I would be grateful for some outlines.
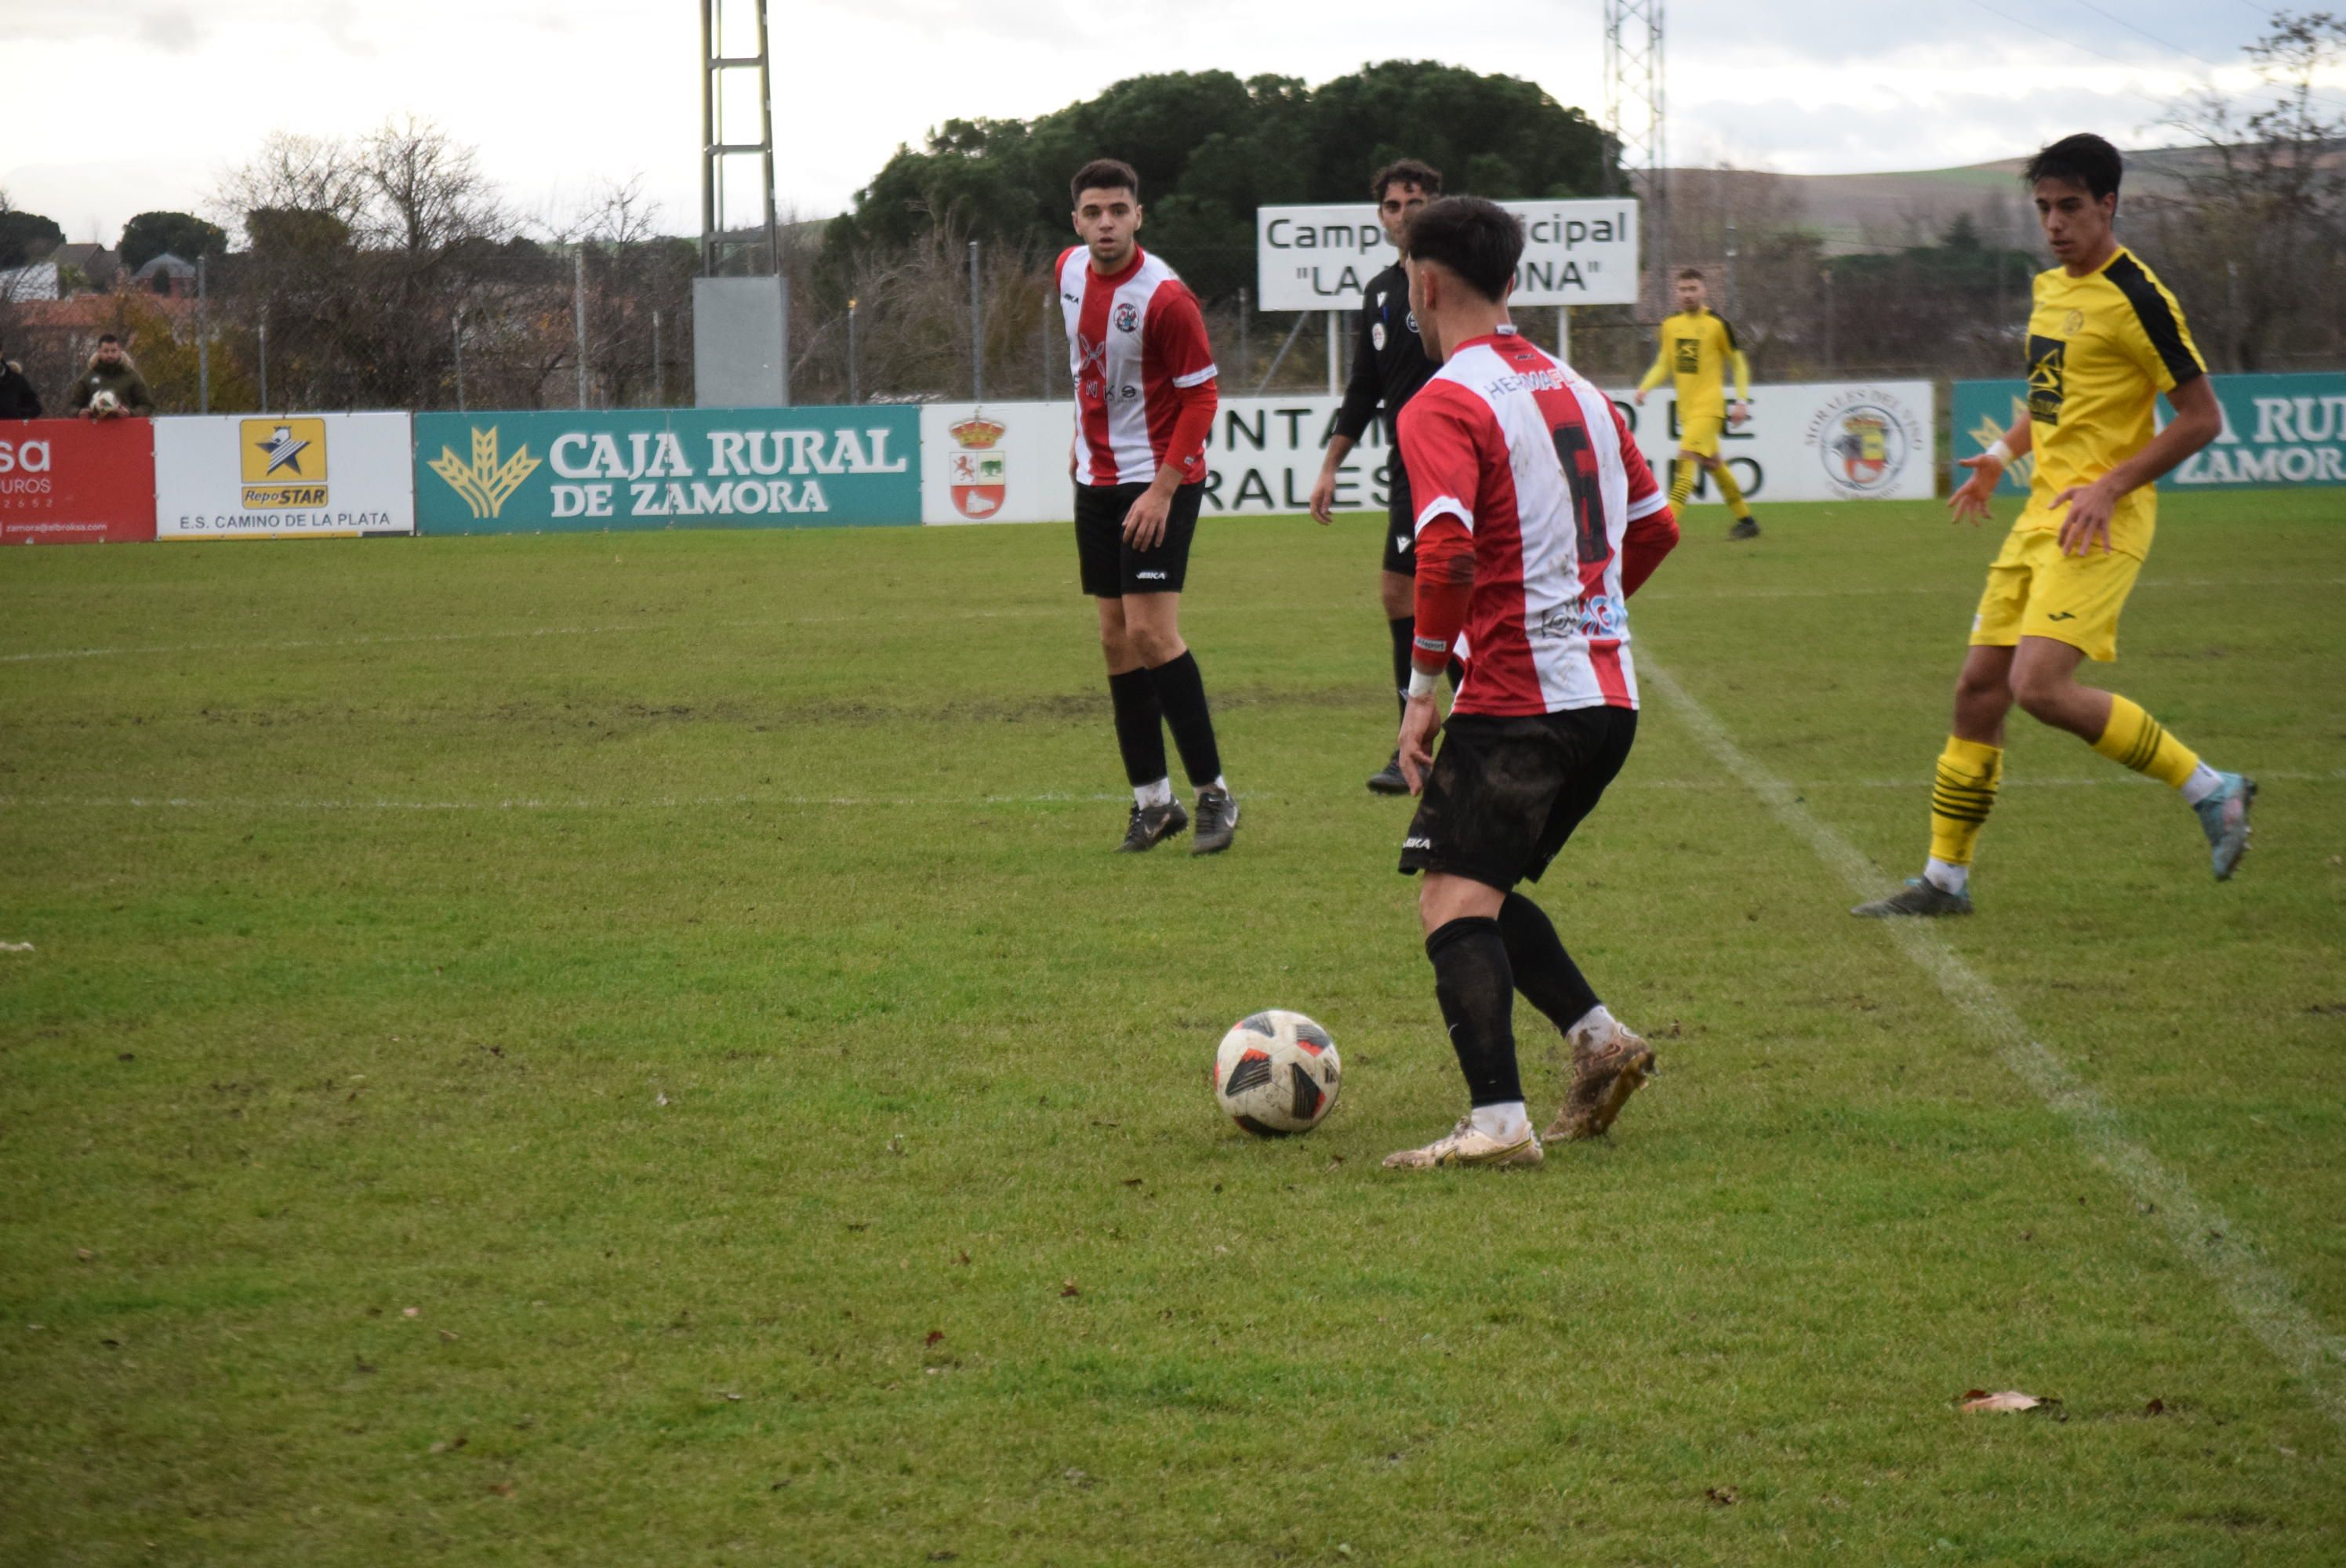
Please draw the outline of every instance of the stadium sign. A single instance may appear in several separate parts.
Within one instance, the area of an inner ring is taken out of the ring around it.
[[[177,417],[157,421],[155,440],[156,536],[160,539],[403,535],[415,532],[410,416],[403,412],[380,412]]]
[[[1929,382],[1765,384],[1753,388],[1751,421],[1723,432],[1721,451],[1748,496],[1796,501],[1926,499],[1934,494],[1936,456]],[[933,404],[923,410],[923,521],[931,524],[1062,521],[1073,512],[1066,459],[1075,427],[1072,403]],[[1306,511],[1334,426],[1340,398],[1310,396],[1227,399],[1219,404],[1207,445],[1209,466],[1202,509],[1206,515],[1278,515]],[[1388,503],[1391,457],[1380,422],[1372,421],[1336,476],[1334,504],[1339,511],[1382,510]],[[1611,392],[1626,424],[1658,475],[1666,478],[1681,433],[1670,392],[1656,392],[1639,408],[1623,388]],[[1000,461],[984,467],[965,444],[973,434]],[[1702,475],[1695,494],[1708,499],[1708,476]]]
[[[1386,240],[1373,204],[1262,207],[1258,209],[1258,308],[1267,311],[1354,311],[1361,307],[1367,280],[1396,260],[1396,251]],[[1638,203],[1631,199],[1593,200],[1515,200],[1500,203],[1524,221],[1526,242],[1511,301],[1517,306],[1634,303],[1638,298]]]
[[[2215,441],[2157,483],[2161,490],[2346,484],[2346,373],[2219,375],[2209,378],[2224,421]],[[2026,383],[2014,382],[1959,382],[1953,384],[1953,436],[1957,458],[1977,455],[1994,443],[2025,409]],[[2025,456],[2007,468],[1998,493],[2021,496],[2028,492],[2034,462]],[[2162,400],[2156,412],[2162,427],[2172,412]]]
[[[77,419],[0,422],[0,543],[15,544],[148,541],[155,537],[155,477],[153,422],[140,417],[98,422]]]
[[[915,523],[921,513],[919,411],[907,407],[484,412],[415,416],[413,471],[419,527],[427,534],[715,527],[825,526]]]

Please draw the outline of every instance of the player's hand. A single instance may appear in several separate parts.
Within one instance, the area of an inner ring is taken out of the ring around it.
[[[2097,539],[2106,555],[2111,554],[2110,522],[2119,495],[2112,492],[2105,480],[2065,489],[2050,503],[2052,509],[2068,508],[2057,537],[2064,555],[2086,555]]]
[[[1432,765],[1431,743],[1440,722],[1432,694],[1407,700],[1399,728],[1397,746],[1402,771],[1413,796],[1422,792]]]
[[[1991,498],[2004,473],[2004,465],[1992,455],[1984,453],[1974,457],[1959,459],[1958,465],[1972,470],[1970,477],[1952,494],[1949,499],[1952,522],[1968,521],[1975,526],[1991,516]]]
[[[1634,393],[1633,402],[1637,406],[1643,406],[1647,400],[1647,392],[1641,388]]]
[[[1733,425],[1739,425],[1748,422],[1750,416],[1749,409],[1748,403],[1739,401],[1732,405],[1729,416],[1729,424]]]
[[[1331,519],[1336,478],[1332,472],[1323,470],[1315,483],[1309,503],[1310,514],[1321,525],[1328,525]]]
[[[1133,550],[1143,552],[1154,549],[1166,536],[1169,512],[1169,498],[1152,484],[1137,498],[1128,511],[1123,524],[1123,538]]]

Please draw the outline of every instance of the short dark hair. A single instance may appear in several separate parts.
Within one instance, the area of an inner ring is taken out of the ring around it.
[[[1372,197],[1382,203],[1389,187],[1396,182],[1419,186],[1430,199],[1441,196],[1443,178],[1441,172],[1420,159],[1402,158],[1382,167],[1371,178]]]
[[[1076,170],[1070,182],[1071,206],[1080,205],[1081,194],[1087,189],[1127,189],[1137,203],[1139,191],[1139,178],[1137,172],[1129,164],[1118,159],[1102,158],[1091,160]]]
[[[120,341],[114,332],[102,332],[97,341],[101,345],[110,343],[117,343]]]
[[[1414,260],[1441,264],[1489,301],[1504,300],[1525,247],[1525,232],[1518,218],[1495,203],[1477,197],[1448,197],[1429,203],[1411,219],[1405,249]]]
[[[1678,280],[1704,280],[1704,274],[1698,269],[1688,267],[1681,270],[1677,275]]]
[[[2029,160],[2023,172],[2024,181],[2031,186],[2048,178],[2080,186],[2097,200],[2118,192],[2123,167],[2120,152],[2104,137],[2092,133],[2076,133],[2043,148]]]

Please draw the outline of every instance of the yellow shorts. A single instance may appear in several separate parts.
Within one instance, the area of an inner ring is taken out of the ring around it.
[[[2090,659],[2106,662],[2116,658],[2117,620],[2142,564],[2135,556],[2096,550],[2083,556],[2064,556],[2055,530],[2014,531],[1990,569],[1970,637],[1971,646],[2013,647],[2023,636],[2041,636],[2076,646]]]
[[[1696,413],[1682,416],[1678,450],[1711,457],[1718,457],[1725,421],[1723,413]]]

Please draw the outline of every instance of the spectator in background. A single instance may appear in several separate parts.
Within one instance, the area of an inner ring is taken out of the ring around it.
[[[36,392],[18,363],[5,359],[5,349],[0,349],[0,420],[28,420],[42,417],[42,404]]]
[[[101,334],[97,350],[85,371],[76,381],[67,403],[76,413],[93,418],[154,414],[155,405],[150,392],[115,333]],[[95,406],[100,393],[112,392],[113,409],[104,412]]]

